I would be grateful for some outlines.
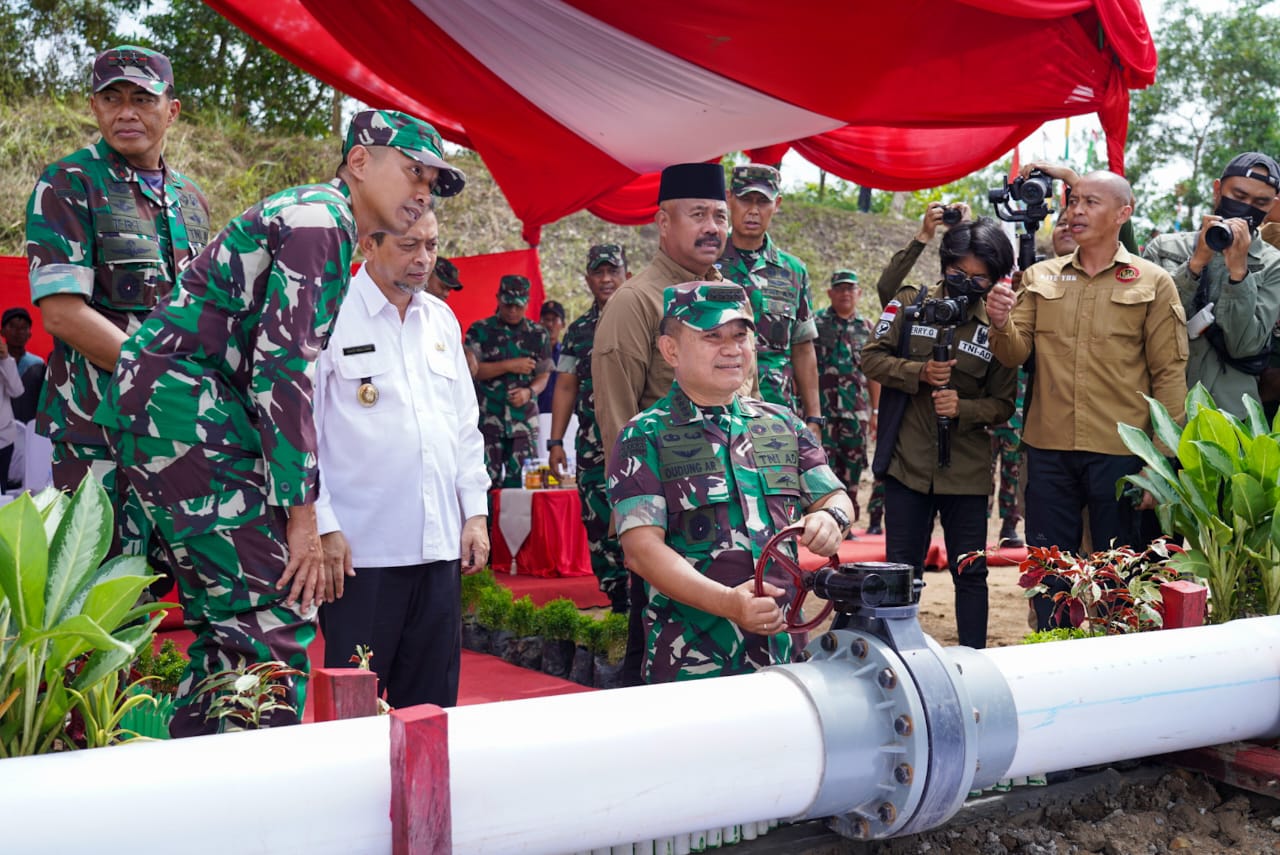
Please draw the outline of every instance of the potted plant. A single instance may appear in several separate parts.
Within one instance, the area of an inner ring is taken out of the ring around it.
[[[594,651],[598,645],[601,628],[601,621],[596,619],[593,615],[579,612],[575,633],[575,649],[569,679],[581,685],[590,687],[594,685]]]
[[[87,476],[70,498],[52,489],[33,497],[26,493],[0,509],[0,758],[43,753],[56,747],[109,744],[121,737],[120,720],[125,712],[145,700],[119,691],[119,673],[151,639],[161,617],[152,615],[154,604],[136,605],[140,592],[159,577],[149,573],[142,557],[118,557],[102,563],[113,535],[113,513],[104,490],[96,480]],[[74,710],[86,727],[81,744],[68,736],[68,723]]]
[[[598,622],[600,626],[595,647],[593,684],[596,688],[605,689],[617,688],[621,686],[621,673],[627,645],[628,633],[628,615],[610,613]]]
[[[479,652],[489,652],[489,631],[481,627],[477,611],[482,598],[487,591],[498,587],[491,569],[487,567],[476,573],[463,576],[461,580],[462,634],[462,643],[465,648]]]
[[[194,692],[196,696],[213,695],[207,718],[219,720],[219,732],[227,732],[259,729],[269,724],[271,714],[278,711],[297,712],[293,706],[281,699],[287,692],[286,682],[290,677],[303,676],[301,672],[276,659],[222,671],[210,675],[196,685]]]
[[[541,664],[543,648],[543,638],[538,634],[538,608],[527,594],[513,603],[507,618],[507,627],[514,637],[508,648],[505,657],[506,661],[521,667],[538,670]]]
[[[559,598],[545,604],[538,612],[538,622],[539,632],[543,639],[543,652],[541,666],[543,672],[555,677],[568,678],[575,654],[575,640],[580,614],[576,605],[571,599]]]
[[[174,697],[188,661],[172,639],[165,639],[157,655],[152,643],[141,647],[130,675],[136,680],[129,690],[130,694],[141,695],[151,700],[129,710],[120,723],[123,729],[139,737],[155,739],[168,739],[173,712]]]
[[[503,658],[513,636],[506,628],[507,619],[513,603],[513,597],[509,589],[499,585],[482,592],[477,608],[477,635],[480,652],[488,652]],[[487,633],[488,643],[483,642]]]
[[[1246,421],[1218,409],[1204,387],[1199,383],[1186,395],[1186,427],[1178,427],[1162,403],[1147,397],[1155,438],[1176,454],[1177,470],[1142,429],[1122,424],[1118,428],[1127,447],[1147,464],[1142,472],[1124,479],[1135,487],[1153,494],[1162,530],[1185,538],[1189,548],[1169,561],[1174,569],[1206,581],[1209,591],[1209,618],[1215,623],[1250,614],[1280,614],[1280,418],[1269,424],[1258,401],[1245,395]]]

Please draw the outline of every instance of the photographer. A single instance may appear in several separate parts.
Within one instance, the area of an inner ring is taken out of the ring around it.
[[[1132,191],[1122,176],[1100,171],[1085,175],[1071,189],[1066,218],[1078,245],[1074,253],[1037,263],[1024,272],[1020,293],[999,284],[987,298],[991,348],[1005,366],[1019,366],[1035,347],[1034,393],[1025,420],[1023,438],[1027,453],[1025,537],[1028,545],[1080,551],[1083,514],[1087,506],[1093,546],[1143,546],[1137,510],[1129,497],[1117,499],[1116,481],[1141,469],[1141,460],[1129,452],[1115,427],[1118,421],[1150,431],[1149,407],[1139,392],[1161,401],[1175,421],[1183,420],[1186,379],[1187,338],[1183,307],[1171,277],[1157,266],[1128,252],[1119,242],[1120,229],[1132,214]],[[1049,627],[1052,603],[1038,602],[1039,629]]]
[[[1260,399],[1258,377],[1270,362],[1272,333],[1280,307],[1280,253],[1260,236],[1259,227],[1275,205],[1280,184],[1280,170],[1271,156],[1248,151],[1233,158],[1213,185],[1214,213],[1203,218],[1199,232],[1176,232],[1152,238],[1142,257],[1160,265],[1173,277],[1187,317],[1190,342],[1186,376],[1188,387],[1202,382],[1221,409],[1245,419],[1244,396]]]
[[[880,323],[874,340],[862,351],[865,376],[882,384],[879,432],[874,470],[884,475],[886,495],[886,560],[913,565],[920,577],[935,515],[941,515],[950,567],[956,591],[955,606],[959,643],[974,648],[985,647],[987,620],[986,562],[979,557],[960,573],[956,565],[961,556],[986,549],[987,502],[992,491],[990,426],[1005,421],[1014,411],[1016,372],[995,360],[988,346],[988,321],[983,299],[993,284],[1011,272],[1014,249],[996,221],[985,218],[952,226],[940,242],[941,280],[932,288],[903,287],[885,309],[892,320]]]
[[[907,246],[895,253],[880,275],[876,285],[877,294],[882,308],[887,305],[904,282],[925,248],[933,239],[940,224],[949,226],[972,219],[968,204],[958,203],[949,206],[941,202],[931,202],[922,217],[920,229]]]

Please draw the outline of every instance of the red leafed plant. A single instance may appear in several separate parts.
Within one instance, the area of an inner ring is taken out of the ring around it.
[[[1180,574],[1166,565],[1170,556],[1183,550],[1160,537],[1140,552],[1123,546],[1081,557],[1054,547],[1028,547],[1028,556],[1020,565],[1019,583],[1029,598],[1038,595],[1050,595],[1056,604],[1055,617],[1061,622],[1064,617],[1073,627],[1087,626],[1095,634],[1121,634],[1162,628],[1163,607],[1160,585],[1180,578]]]

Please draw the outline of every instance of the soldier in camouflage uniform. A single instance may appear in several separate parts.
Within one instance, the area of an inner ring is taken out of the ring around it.
[[[734,168],[727,198],[732,227],[727,245],[718,263],[722,277],[746,288],[756,320],[756,343],[761,399],[792,408],[820,431],[822,424],[818,387],[818,372],[814,341],[816,337],[807,269],[799,259],[775,246],[766,229],[780,206],[778,171],[767,165],[751,164]]]
[[[340,595],[349,555],[324,555],[316,524],[318,476],[312,402],[316,364],[346,291],[357,234],[402,233],[427,211],[431,193],[448,196],[461,190],[465,177],[442,160],[440,138],[430,126],[402,113],[365,111],[352,118],[336,180],[278,192],[231,221],[184,274],[171,299],[157,307],[124,347],[95,419],[107,429],[122,480],[140,498],[175,567],[187,627],[196,633],[170,733],[177,737],[218,731],[219,722],[206,718],[210,697],[193,695],[193,686],[210,673],[276,658],[306,673],[316,605]],[[305,694],[305,676],[288,681],[282,701],[291,707],[268,714],[272,726],[299,721]],[[363,383],[358,394],[376,400],[377,388]]]
[[[112,501],[117,525],[111,553],[145,554],[150,531],[139,508],[128,505],[109,454],[106,433],[91,420],[119,355],[121,343],[138,329],[147,313],[170,295],[180,274],[208,242],[210,219],[206,197],[195,183],[169,166],[162,156],[166,132],[180,112],[180,102],[174,97],[172,69],[166,56],[143,48],[123,46],[103,52],[94,63],[90,103],[102,139],[47,167],[34,186],[27,208],[26,241],[32,302],[40,306],[44,327],[55,339],[37,415],[37,430],[53,442],[53,484],[70,492],[90,473],[102,483]]]
[[[676,373],[671,392],[628,422],[612,451],[608,471],[614,521],[630,567],[645,580],[650,599],[642,617],[646,642],[642,668],[643,679],[651,683],[739,674],[791,660],[791,639],[784,631],[784,616],[774,598],[792,595],[790,584],[773,575],[759,598],[754,594],[754,565],[770,536],[791,523],[803,523],[802,544],[819,555],[834,555],[848,530],[852,505],[814,436],[788,407],[738,397],[754,335],[743,288],[729,283],[695,282],[668,288],[659,348]]]
[[[861,370],[861,350],[871,338],[872,328],[856,311],[860,292],[856,272],[849,270],[837,270],[832,276],[828,293],[832,306],[817,312],[815,319],[818,334],[816,342],[822,409],[826,421],[823,442],[830,464],[847,489],[858,518],[857,492],[862,471],[868,466],[867,438],[880,385],[866,379]]]
[[[485,455],[493,489],[521,486],[522,462],[531,455],[535,442],[538,421],[537,396],[546,386],[552,369],[550,339],[546,329],[524,317],[530,290],[529,279],[518,275],[505,275],[500,281],[497,310],[494,315],[475,322],[467,329],[465,344],[478,362],[475,378],[480,405],[480,426],[485,439]]]
[[[426,288],[426,292],[446,302],[453,291],[461,290],[463,286],[461,282],[457,268],[451,260],[446,258],[437,258]]]
[[[1025,545],[1023,539],[1018,535],[1017,526],[1022,520],[1019,498],[1019,486],[1022,453],[1021,447],[1022,416],[1026,391],[1027,373],[1021,366],[1018,371],[1017,394],[1014,413],[1008,421],[992,428],[993,468],[998,468],[998,482],[997,501],[999,516],[1002,521],[999,542],[1002,546],[1017,547]]]
[[[626,614],[628,607],[628,578],[617,539],[609,534],[610,509],[606,487],[605,458],[595,414],[591,362],[596,327],[602,307],[627,277],[624,248],[616,244],[603,244],[590,247],[584,279],[595,300],[592,307],[568,327],[557,367],[559,374],[552,406],[551,436],[548,441],[549,464],[558,477],[563,477],[566,463],[563,440],[571,415],[577,414],[578,426],[575,442],[578,491],[581,499],[582,517],[587,534],[593,572],[603,593],[609,597],[613,611]]]

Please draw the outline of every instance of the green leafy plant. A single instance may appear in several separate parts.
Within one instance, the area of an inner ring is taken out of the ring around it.
[[[506,628],[517,638],[533,636],[537,633],[539,621],[538,616],[538,609],[529,596],[525,596],[514,601],[506,619]]]
[[[1023,638],[1021,644],[1033,644],[1053,642],[1089,637],[1094,634],[1087,629],[1075,627],[1058,627],[1050,629],[1032,632]]]
[[[165,639],[158,653],[154,652],[154,645],[148,644],[141,647],[134,665],[134,671],[137,678],[151,678],[146,684],[148,691],[155,693],[172,694],[176,692],[186,668],[188,661],[172,639]]]
[[[1180,429],[1160,402],[1147,398],[1156,439],[1175,452],[1181,468],[1176,471],[1142,429],[1122,424],[1118,427],[1125,445],[1147,465],[1144,470],[1123,480],[1152,494],[1158,503],[1156,509],[1163,531],[1185,537],[1190,548],[1169,561],[1175,570],[1204,580],[1209,588],[1210,620],[1221,623],[1251,613],[1280,614],[1280,454],[1280,419],[1269,425],[1258,401],[1245,396],[1246,421],[1217,409],[1210,395],[1199,383],[1186,395],[1186,426]]]
[[[575,603],[568,598],[558,598],[547,603],[538,611],[537,632],[546,639],[553,640],[574,641],[578,627],[580,613]]]
[[[102,729],[115,729],[106,705],[130,703],[123,693],[117,691],[116,673],[130,664],[139,648],[150,643],[161,616],[151,616],[154,605],[136,605],[140,592],[155,580],[142,557],[120,557],[102,563],[113,534],[113,513],[104,490],[93,477],[86,477],[71,498],[50,489],[33,498],[25,494],[0,509],[0,758],[48,752],[60,738],[70,747],[66,734],[69,713],[77,706]]]
[[[491,568],[487,567],[476,573],[462,576],[461,583],[461,598],[462,610],[465,615],[470,615],[475,613],[481,598],[484,592],[498,587]]]
[[[593,650],[611,663],[621,662],[625,654],[628,635],[628,616],[623,614],[610,613],[597,622],[600,626]]]
[[[1021,562],[1019,583],[1028,596],[1051,595],[1055,604],[1055,614],[1077,629],[1088,625],[1089,634],[1120,634],[1158,629],[1163,625],[1163,604],[1160,585],[1180,578],[1167,564],[1181,551],[1159,538],[1141,553],[1123,546],[1078,557],[1055,547],[1029,547],[1027,558]],[[1054,580],[1061,584],[1055,586],[1048,584]]]
[[[476,609],[476,619],[482,625],[494,631],[504,627],[513,604],[513,596],[510,590],[496,584],[494,587],[481,592]]]
[[[603,627],[602,621],[590,614],[584,613],[579,613],[578,623],[575,630],[575,642],[593,652],[598,652],[600,645],[600,635]]]
[[[288,666],[282,662],[273,660],[226,670],[208,676],[195,687],[194,695],[214,695],[209,707],[208,718],[221,720],[223,731],[259,729],[265,716],[272,712],[282,710],[297,712],[294,707],[281,699],[287,695],[287,681],[293,677],[302,676],[302,672]]]

